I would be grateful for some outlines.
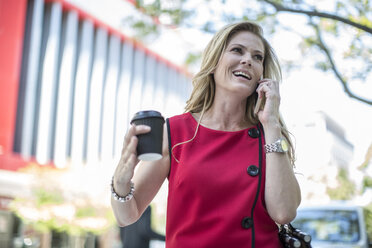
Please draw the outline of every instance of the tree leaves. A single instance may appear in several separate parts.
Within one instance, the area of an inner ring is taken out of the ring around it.
[[[372,3],[367,0],[339,0],[328,5],[326,9],[313,5],[315,3],[304,0],[255,0],[245,2],[244,14],[237,16],[235,12],[228,11],[226,7],[221,14],[219,11],[220,20],[225,23],[229,23],[239,20],[247,20],[259,22],[264,28],[266,32],[274,33],[280,30],[279,25],[283,29],[287,29],[292,23],[279,21],[280,13],[287,13],[299,18],[304,17],[309,18],[308,26],[313,28],[313,35],[297,30],[303,41],[300,47],[304,53],[317,51],[324,55],[321,59],[314,61],[314,67],[326,72],[331,71],[342,85],[346,94],[359,101],[372,105],[372,99],[366,99],[351,91],[350,85],[355,81],[365,80],[371,82],[372,58]],[[215,32],[215,24],[208,19],[203,25],[195,24],[195,13],[199,10],[184,7],[190,1],[184,0],[173,1],[167,0],[155,0],[145,4],[143,0],[136,0],[136,7],[159,22],[147,28],[148,23],[139,22],[132,24],[143,37],[157,32],[158,24],[169,26],[182,26],[198,28],[205,32],[211,33]],[[204,4],[216,4],[216,1],[205,1],[200,1],[200,7]],[[191,55],[184,63],[188,63],[197,57]],[[337,63],[341,57],[345,59],[342,63]],[[220,4],[227,4],[227,1],[220,0]],[[328,11],[333,7],[333,12]],[[335,46],[335,42],[341,45]]]
[[[349,180],[347,171],[345,169],[341,168],[339,171],[337,178],[339,184],[337,188],[332,188],[328,187],[327,190],[328,195],[329,195],[332,200],[351,200],[353,196],[354,196],[356,191],[356,187],[354,183],[353,182]]]

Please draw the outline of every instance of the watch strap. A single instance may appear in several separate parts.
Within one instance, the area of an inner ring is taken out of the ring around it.
[[[265,153],[279,152],[280,148],[278,143],[277,142],[273,142],[275,143],[265,144],[264,148],[265,146]]]
[[[284,138],[280,138],[274,142],[269,144],[265,144],[264,149],[265,147],[265,153],[269,153],[276,152],[283,153],[287,152],[288,149],[286,148],[287,146],[286,140]],[[282,145],[284,145],[284,150],[282,146]],[[282,144],[283,143],[285,144]]]

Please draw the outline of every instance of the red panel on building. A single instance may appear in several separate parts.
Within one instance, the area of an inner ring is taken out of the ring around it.
[[[0,120],[0,145],[4,154],[12,150],[17,102],[17,97],[20,71],[21,65],[22,51],[27,1],[25,0],[15,0],[11,1],[5,0],[0,0],[0,55],[1,53],[0,62]]]
[[[17,100],[22,54],[24,31],[26,16],[27,0],[14,0],[10,1],[6,0],[0,0],[0,55],[0,141],[0,169],[8,168],[12,166],[12,161],[17,159],[12,159],[12,150],[17,108]]]

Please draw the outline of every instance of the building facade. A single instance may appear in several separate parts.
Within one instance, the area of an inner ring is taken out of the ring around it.
[[[68,190],[90,191],[94,188],[102,188],[94,197],[103,197],[107,194],[109,181],[122,147],[123,139],[131,118],[137,111],[149,109],[160,111],[165,118],[181,112],[191,91],[190,75],[185,70],[150,50],[144,45],[73,4],[63,0],[18,0],[14,1],[0,0],[0,38],[1,42],[0,73],[0,185],[1,218],[8,221],[8,207],[13,198],[29,194],[30,185],[35,179],[22,169],[32,164],[41,167],[49,167],[67,171],[73,170],[85,175],[92,175],[90,179],[73,181],[64,187]],[[0,230],[1,245],[9,242],[11,234],[2,235]],[[106,198],[104,204],[109,204]]]
[[[308,115],[291,128],[295,138],[295,145],[297,158],[296,163],[296,170],[302,193],[303,203],[306,204],[326,203],[330,200],[327,191],[327,187],[335,188],[339,186],[337,178],[338,174],[341,169],[349,171],[353,157],[353,145],[346,139],[344,129],[336,122],[324,112],[319,111]]]

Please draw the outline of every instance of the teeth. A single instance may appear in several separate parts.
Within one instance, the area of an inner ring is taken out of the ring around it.
[[[249,75],[245,74],[244,72],[238,71],[233,73],[235,74],[233,75],[238,76],[242,76],[246,78],[250,79]]]

